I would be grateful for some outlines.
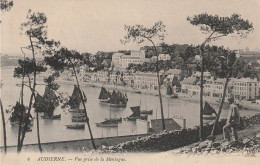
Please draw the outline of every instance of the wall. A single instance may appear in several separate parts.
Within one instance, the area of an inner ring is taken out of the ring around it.
[[[63,141],[59,142],[43,143],[41,145],[44,153],[45,152],[71,152],[84,152],[83,147],[85,147],[85,150],[89,151],[93,149],[92,146],[91,140],[89,139],[83,139],[83,140]],[[139,137],[144,137],[148,135],[146,134],[139,134],[141,135],[136,135],[120,136],[116,137],[100,138],[96,138],[95,141],[97,148],[101,147],[103,145],[107,146],[111,146],[128,141],[134,140],[138,138]],[[38,146],[37,144],[33,144],[29,145],[24,145],[22,151],[23,152],[37,152],[39,151]],[[7,147],[7,152],[16,152],[16,146],[9,146],[11,147]],[[3,147],[1,147],[0,150],[3,151]]]

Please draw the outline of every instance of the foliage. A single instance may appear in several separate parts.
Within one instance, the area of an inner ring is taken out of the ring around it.
[[[0,9],[2,12],[7,11],[8,11],[12,8],[10,7],[13,7],[13,1],[11,0],[12,1],[4,0],[0,0]]]
[[[57,42],[53,40],[48,40],[47,35],[47,28],[46,21],[47,23],[47,18],[44,13],[34,12],[33,12],[30,10],[29,10],[26,19],[27,17],[27,21],[21,24],[21,28],[20,26],[21,31],[23,31],[26,36],[28,36],[31,43],[30,45],[26,47],[28,49],[34,51],[37,49],[44,55],[50,55],[60,44],[60,42]]]
[[[174,45],[170,45],[163,42],[163,43],[160,44],[161,49],[161,53],[164,54],[169,54],[171,56],[171,60],[175,59],[176,58],[176,54],[174,53],[175,51],[175,46]]]
[[[192,18],[188,17],[187,19],[191,24],[196,26],[200,26],[200,30],[207,33],[210,32],[214,32],[226,36],[233,33],[236,33],[242,37],[246,37],[246,36],[249,32],[253,30],[253,25],[247,20],[242,19],[240,15],[235,13],[230,17],[221,17],[217,15],[213,16],[206,13],[201,14],[197,15],[196,15]],[[214,39],[220,38],[217,36],[214,38],[214,37],[210,39]]]
[[[188,63],[190,60],[191,59],[195,57],[195,55],[199,54],[198,49],[198,47],[196,46],[191,45],[187,47],[185,51],[185,53],[180,53],[180,57],[183,59],[184,63]]]
[[[259,71],[256,70],[250,65],[246,62],[240,59],[239,59],[235,62],[233,72],[233,76],[238,78],[245,77],[255,78],[259,78],[260,74]]]
[[[150,41],[151,41],[152,37],[153,38],[159,37],[160,40],[163,40],[166,34],[165,26],[162,21],[158,21],[160,22],[156,22],[151,28],[147,28],[142,25],[132,25],[134,26],[129,25],[125,25],[125,27],[124,27],[127,32],[127,34],[121,42],[121,43],[126,44],[124,43],[128,43],[131,41],[135,42],[139,44],[144,42],[146,39]]]
[[[34,69],[34,64],[33,60],[29,59],[30,58],[25,58],[25,60],[23,60],[19,59],[18,62],[18,68],[17,66],[14,70],[14,75],[12,76],[16,77],[20,77],[23,76],[24,73],[24,76],[31,76],[29,75],[33,74],[35,67]],[[43,72],[44,72],[48,69],[42,64],[44,63],[37,63],[36,66],[36,72],[38,73]]]
[[[67,48],[63,47],[58,50],[54,52],[54,54],[49,56],[45,56],[44,61],[45,59],[46,64],[50,66],[53,70],[57,71],[62,72],[67,69],[75,67],[76,68],[82,65],[87,63],[88,61],[87,59],[83,57],[80,53],[75,50],[68,50]]]
[[[59,85],[58,84],[53,81],[55,81],[55,77],[59,76],[58,75],[54,73],[54,74],[51,75],[44,79],[44,81],[50,89],[55,90],[53,91],[59,90],[57,89],[61,86]]]

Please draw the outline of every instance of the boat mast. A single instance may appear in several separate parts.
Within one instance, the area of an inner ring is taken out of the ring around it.
[[[168,103],[168,119],[169,117],[169,101]]]

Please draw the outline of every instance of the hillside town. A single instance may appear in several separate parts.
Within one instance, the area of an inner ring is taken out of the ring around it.
[[[101,65],[103,69],[97,70],[94,62],[97,57],[93,55],[89,57],[90,59],[89,63],[78,68],[80,81],[88,83],[88,84],[106,86],[106,85],[121,86],[125,88],[131,88],[137,90],[144,90],[148,92],[158,91],[158,83],[156,73],[152,70],[144,72],[127,67],[133,64],[142,65],[145,63],[152,63],[156,57],[146,58],[145,50],[133,50],[128,56],[123,53],[116,52],[112,54],[111,59],[103,59]],[[184,70],[182,65],[175,65],[176,67],[172,69],[164,70],[159,70],[160,80],[160,84],[165,95],[169,85],[172,88],[174,93],[177,93],[181,96],[192,97],[194,98],[199,97],[200,91],[200,79],[201,73],[195,70],[189,71],[185,69]],[[233,97],[239,101],[252,101],[253,103],[260,104],[260,84],[259,77],[247,77],[231,78],[229,82],[226,96],[226,100]],[[208,70],[204,74],[205,86],[203,95],[209,100],[219,101],[222,97],[225,83],[225,78],[221,78],[214,76]],[[237,58],[246,62],[246,65],[251,66],[256,72],[260,72],[260,52],[254,52],[239,50],[236,55]],[[72,71],[68,71],[59,78],[63,80],[74,81]],[[168,54],[159,54],[158,59],[162,62],[171,62],[171,56]],[[198,64],[200,59],[199,55],[195,55],[190,65],[194,65]],[[50,74],[50,72],[46,72],[45,75]]]

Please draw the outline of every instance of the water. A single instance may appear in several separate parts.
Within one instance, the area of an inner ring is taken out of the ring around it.
[[[147,95],[131,93],[127,93],[129,100],[126,108],[111,108],[107,106],[103,106],[99,104],[98,97],[100,92],[100,88],[88,87],[81,83],[81,86],[85,93],[88,100],[86,106],[88,115],[90,120],[90,124],[94,138],[128,135],[147,133],[146,122],[137,121],[139,122],[128,121],[124,122],[117,127],[119,128],[105,128],[97,127],[95,123],[104,121],[104,118],[115,117],[120,117],[124,118],[132,114],[132,112],[129,107],[139,105],[141,99],[141,109],[153,109],[153,114],[148,118],[155,119],[161,119],[161,112],[159,106],[159,100],[158,96]],[[79,130],[67,129],[65,125],[72,124],[71,119],[72,113],[68,112],[68,109],[62,109],[58,106],[55,111],[56,115],[61,113],[61,120],[45,120],[40,117],[39,118],[41,142],[50,142],[72,140],[85,139],[90,138],[87,126],[85,126],[85,130]],[[176,116],[181,116],[187,120],[187,127],[192,128],[197,125],[199,125],[199,103],[190,101],[185,101],[177,99],[163,98],[164,114],[165,118]],[[1,98],[3,103],[4,109],[8,108],[8,105],[14,105],[19,98],[20,87],[16,86],[16,84],[21,82],[21,80],[12,77],[13,73],[13,67],[5,67],[1,69],[1,77],[4,85],[1,89]],[[18,127],[12,126],[9,121],[10,114],[5,113],[7,137],[7,145],[16,145],[17,141]],[[30,144],[37,143],[36,124],[36,120],[33,120],[34,124],[32,127],[32,132],[27,133],[25,139],[24,144]],[[72,82],[60,84],[59,92],[66,92],[71,95],[73,88]],[[25,89],[24,103],[28,105],[29,101],[30,91],[27,87]],[[257,111],[241,110],[241,116],[257,114]],[[44,86],[40,85],[35,89],[41,94],[44,94]],[[224,109],[221,115],[221,119],[227,116],[227,109]],[[36,114],[32,109],[32,116],[36,118]],[[212,106],[217,110],[218,106]],[[2,135],[2,122],[1,124],[1,133]],[[39,116],[43,115],[41,112]]]

